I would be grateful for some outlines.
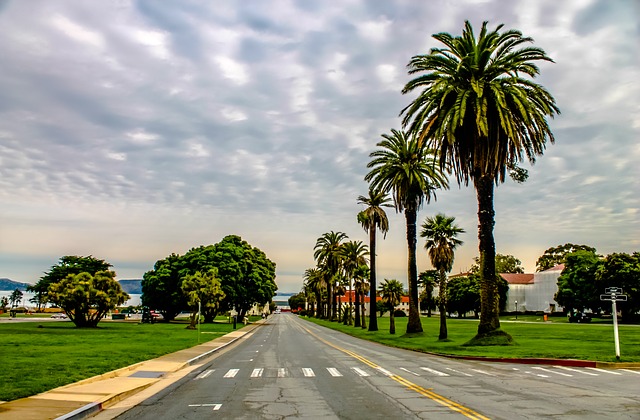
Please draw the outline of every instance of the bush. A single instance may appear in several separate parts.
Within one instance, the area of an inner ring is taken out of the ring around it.
[[[394,312],[394,317],[405,317],[407,316],[405,312],[403,310],[397,309]]]

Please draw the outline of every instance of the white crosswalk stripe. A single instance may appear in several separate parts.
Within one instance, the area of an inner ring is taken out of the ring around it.
[[[600,376],[596,373],[588,372],[589,371],[581,370],[577,369],[563,366],[559,366],[555,365],[552,367],[564,370],[582,374],[592,376]]]
[[[573,375],[561,372],[555,371],[541,367],[532,367],[532,369],[534,369],[546,372],[569,377],[573,377]]]
[[[284,368],[279,368],[277,373],[277,377],[279,378],[283,378],[286,377],[286,369]]]
[[[211,370],[207,370],[199,374],[195,379],[204,379],[211,375],[215,370],[213,369],[209,369]]]
[[[450,376],[449,374],[433,369],[426,367],[420,367],[420,369],[421,369],[437,376],[443,376],[441,377]]]
[[[366,377],[371,376],[367,372],[359,368],[355,367],[351,369],[354,370],[358,375],[362,377]]]
[[[251,374],[251,378],[253,378],[262,377],[264,370],[263,368],[256,368],[255,370],[254,368]]]
[[[342,377],[343,375],[335,368],[327,368],[327,370],[330,374],[331,376],[336,377]]]
[[[479,369],[471,369],[472,371],[483,374],[485,375],[494,377],[495,375]]]
[[[620,369],[620,370],[631,373],[640,375],[640,370],[623,369]]]
[[[472,377],[473,375],[463,372],[450,368],[446,368],[447,370],[463,375],[463,376]]]
[[[587,368],[587,369],[594,370],[600,372],[606,373],[614,375],[622,375],[621,373],[612,371],[610,370],[606,370],[598,368],[588,367]]]
[[[310,368],[302,368],[303,375],[306,377],[315,377],[315,375],[314,371]]]
[[[239,371],[239,369],[230,369],[226,374],[225,372],[224,378],[234,378],[237,374]]]

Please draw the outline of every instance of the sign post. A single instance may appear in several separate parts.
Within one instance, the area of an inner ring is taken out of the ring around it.
[[[619,338],[618,329],[617,314],[617,310],[616,301],[627,301],[627,295],[622,294],[623,292],[621,288],[614,287],[610,287],[605,289],[605,294],[600,294],[600,301],[612,301],[612,309],[614,332],[614,339],[616,358],[619,362],[620,358],[620,353]]]

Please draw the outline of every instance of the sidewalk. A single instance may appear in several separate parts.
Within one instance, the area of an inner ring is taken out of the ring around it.
[[[172,373],[202,362],[218,350],[249,334],[262,322],[258,322],[205,343],[157,358],[139,363],[29,397],[0,404],[0,419],[40,420],[51,419],[67,420],[74,419],[82,419],[97,413],[106,408],[161,381]]]

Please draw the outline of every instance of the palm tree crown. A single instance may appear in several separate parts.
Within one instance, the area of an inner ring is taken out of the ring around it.
[[[465,233],[464,229],[458,227],[455,223],[455,217],[448,217],[441,213],[433,217],[428,217],[422,225],[421,237],[426,238],[425,248],[428,252],[432,264],[435,269],[441,271],[448,272],[452,270],[454,259],[454,251],[456,247],[463,244],[462,240],[457,239],[458,234]]]
[[[504,181],[506,169],[526,156],[533,163],[536,155],[543,154],[547,137],[553,144],[554,138],[546,119],[560,113],[554,99],[545,88],[519,75],[525,74],[533,78],[540,72],[534,61],[552,61],[541,48],[522,45],[533,41],[516,30],[499,33],[502,24],[492,31],[487,31],[487,22],[483,23],[478,39],[474,37],[473,29],[467,20],[462,36],[454,37],[447,33],[436,33],[433,37],[444,44],[447,48],[432,48],[429,54],[413,56],[408,65],[410,74],[422,73],[405,85],[403,94],[421,88],[419,96],[402,111],[404,124],[410,131],[430,140],[430,144],[439,151],[440,165],[450,165],[459,182],[490,174],[496,183]]]

